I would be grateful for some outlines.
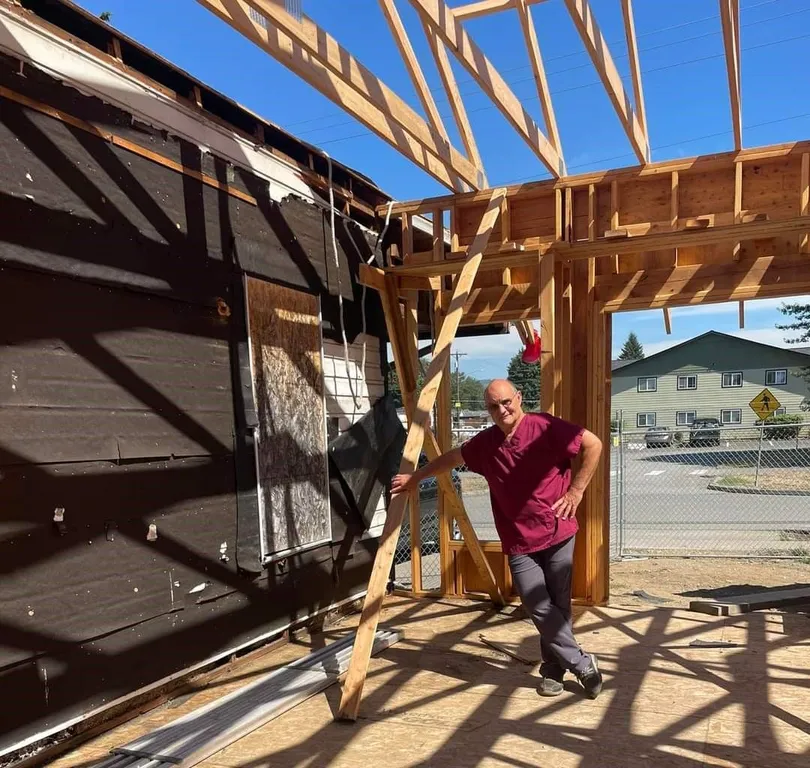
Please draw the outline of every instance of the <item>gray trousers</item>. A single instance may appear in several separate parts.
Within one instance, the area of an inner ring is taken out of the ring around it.
[[[544,676],[560,679],[565,670],[578,674],[584,672],[590,664],[590,659],[582,650],[574,637],[571,616],[571,591],[572,567],[575,536],[548,549],[528,554],[510,555],[508,559],[514,582],[524,607],[540,633],[543,662],[541,671]]]

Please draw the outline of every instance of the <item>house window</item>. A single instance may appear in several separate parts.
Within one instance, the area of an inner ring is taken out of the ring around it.
[[[676,426],[687,426],[691,425],[694,421],[696,417],[696,411],[681,411],[676,413]]]
[[[638,392],[657,392],[657,377],[639,377],[638,379],[637,388]]]
[[[656,414],[653,412],[649,412],[645,413],[637,413],[637,427],[652,427],[656,426]]]
[[[765,382],[767,386],[782,386],[787,384],[787,369],[781,369],[779,370],[770,370],[766,371]]]
[[[742,387],[743,381],[742,372],[730,372],[722,374],[722,387],[725,388]]]
[[[677,380],[677,390],[697,390],[697,375],[680,375]]]
[[[725,409],[720,411],[720,420],[722,424],[730,424],[732,425],[741,424],[742,417],[742,413],[741,409]]]
[[[786,415],[786,408],[784,407],[780,407],[775,410],[774,415],[777,416]]]

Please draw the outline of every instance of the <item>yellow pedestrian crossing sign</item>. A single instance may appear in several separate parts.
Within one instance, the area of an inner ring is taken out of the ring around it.
[[[771,393],[769,389],[765,388],[748,404],[761,420],[765,420],[775,412],[781,405],[776,397]]]

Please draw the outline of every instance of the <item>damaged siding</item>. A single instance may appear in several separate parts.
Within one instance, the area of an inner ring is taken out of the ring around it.
[[[255,461],[250,436],[257,415],[249,394],[250,375],[242,288],[245,273],[318,296],[322,307],[327,425],[344,432],[383,394],[379,340],[370,330],[384,327],[376,295],[369,290],[365,306],[368,334],[362,338],[361,289],[354,278],[359,261],[370,258],[370,233],[338,217],[339,274],[334,264],[328,216],[318,196],[287,166],[247,142],[138,84],[137,117],[121,108],[135,86],[127,75],[9,15],[0,7],[0,34],[0,85],[18,98],[0,97],[0,273],[9,320],[0,329],[0,699],[16,701],[0,725],[0,752],[55,730],[145,686],[272,633],[301,618],[363,593],[384,514],[381,500],[370,531],[358,534],[332,513],[332,541],[263,569],[258,565]],[[156,156],[138,154],[42,110],[44,104],[134,143]],[[350,359],[347,372],[340,335],[338,284],[342,293]],[[154,159],[162,159],[229,185],[233,195]],[[42,58],[20,76],[20,62],[8,53]],[[364,338],[367,346],[364,377],[358,374]],[[227,165],[245,149],[242,168]]]
[[[347,370],[343,345],[332,342],[324,342],[324,371],[326,390],[327,417],[329,421],[330,439],[344,432],[353,424],[360,420],[386,392],[380,365],[380,339],[367,335],[360,337],[348,347],[349,366]],[[369,536],[380,536],[385,519],[385,499],[381,496],[368,532]],[[361,374],[364,339],[366,344],[365,373]]]

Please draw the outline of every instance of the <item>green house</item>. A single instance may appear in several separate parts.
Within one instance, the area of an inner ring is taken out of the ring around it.
[[[624,430],[644,430],[651,427],[687,428],[695,419],[714,418],[726,425],[753,426],[759,418],[749,405],[757,396],[775,397],[780,406],[776,413],[803,415],[810,405],[810,389],[802,373],[810,370],[810,347],[784,349],[714,331],[711,331],[665,350],[636,361],[614,361],[612,367],[612,411],[617,419],[620,413]]]

